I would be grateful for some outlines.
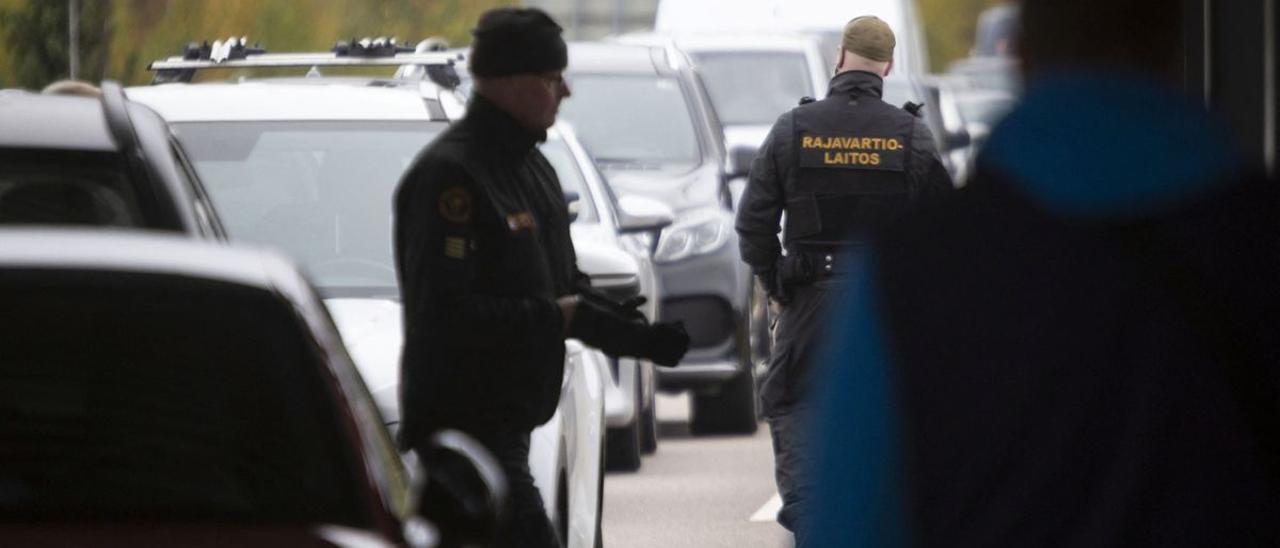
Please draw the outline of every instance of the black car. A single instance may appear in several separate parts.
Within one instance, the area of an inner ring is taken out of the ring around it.
[[[573,94],[561,104],[560,117],[571,123],[614,191],[621,196],[638,195],[662,201],[676,213],[675,222],[653,244],[653,260],[662,284],[661,320],[683,321],[691,337],[691,349],[678,368],[658,370],[659,384],[665,390],[692,390],[691,428],[695,433],[754,432],[756,428],[755,364],[762,358],[752,345],[754,309],[759,309],[750,274],[740,258],[733,218],[729,166],[720,123],[702,81],[685,54],[673,46],[572,43],[566,76]]]
[[[190,162],[163,120],[152,109],[126,99],[118,84],[103,82],[101,98],[37,94],[9,91],[0,94],[0,225],[53,225],[112,226],[177,232],[207,239],[225,239],[225,234]]]
[[[460,433],[441,433],[426,460],[429,475],[402,462],[321,301],[296,268],[274,254],[133,231],[54,229],[0,231],[0,296],[6,319],[0,342],[0,546],[94,546],[159,545],[204,546],[454,546],[486,539],[505,490],[495,461]]]

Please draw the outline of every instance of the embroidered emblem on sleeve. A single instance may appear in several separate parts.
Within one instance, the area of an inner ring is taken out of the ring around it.
[[[440,196],[438,206],[441,216],[446,220],[455,223],[465,223],[470,221],[472,212],[472,198],[468,191],[460,187],[453,187],[444,191]]]

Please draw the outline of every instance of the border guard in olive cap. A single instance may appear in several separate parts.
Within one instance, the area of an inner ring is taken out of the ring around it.
[[[537,148],[556,119],[559,102],[571,93],[561,75],[567,64],[567,50],[558,25],[543,11],[527,8],[497,8],[482,15],[475,30],[470,65],[476,87],[466,115],[430,144],[407,171],[395,195],[395,251],[404,309],[405,344],[401,362],[401,449],[423,449],[433,431],[450,427],[472,435],[494,454],[506,474],[510,494],[505,524],[499,527],[494,547],[548,548],[560,546],[528,467],[531,430],[552,417],[560,398],[567,335],[611,354],[648,358],[660,365],[675,366],[688,348],[688,337],[680,325],[649,325],[641,313],[592,291],[588,278],[577,269],[565,196],[552,166]]]
[[[762,387],[762,403],[773,437],[777,483],[784,503],[778,522],[792,531],[805,510],[808,484],[800,475],[808,452],[801,436],[807,431],[805,394],[812,354],[818,349],[823,320],[823,304],[849,271],[849,253],[865,241],[867,234],[895,219],[919,199],[948,192],[953,185],[937,154],[930,130],[914,115],[882,101],[883,79],[892,70],[895,36],[887,24],[874,16],[856,17],[846,25],[828,97],[821,100],[803,99],[800,106],[781,116],[755,158],[736,219],[742,257],[761,282],[779,313],[771,362]],[[783,211],[787,216],[782,246],[777,236]]]

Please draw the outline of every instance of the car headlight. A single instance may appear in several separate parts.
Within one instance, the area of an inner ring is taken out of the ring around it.
[[[726,243],[733,228],[726,215],[722,215],[718,210],[703,210],[685,217],[667,229],[662,231],[654,258],[654,262],[667,263],[679,261],[693,256],[709,254],[718,250]]]

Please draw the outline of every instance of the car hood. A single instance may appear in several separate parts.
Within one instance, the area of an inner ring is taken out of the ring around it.
[[[606,165],[601,166],[605,177],[616,193],[623,195],[635,194],[658,200],[677,212],[717,205],[719,201],[719,167],[712,165],[707,165],[687,171],[678,171],[662,169],[648,170],[640,170],[615,167]]]
[[[385,420],[390,423],[399,421],[398,400],[399,362],[403,342],[402,307],[398,302],[382,299],[334,298],[324,301],[356,366],[374,398]]]
[[[379,548],[396,546],[387,540],[369,532],[336,526],[298,526],[240,525],[224,523],[91,523],[63,522],[63,523],[0,524],[0,537],[5,539],[6,545],[35,547],[72,546],[113,547],[152,546],[220,547],[225,546],[263,547],[287,546],[305,548]]]

